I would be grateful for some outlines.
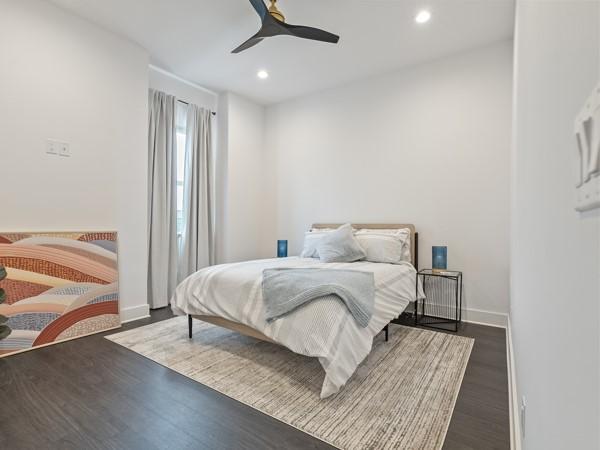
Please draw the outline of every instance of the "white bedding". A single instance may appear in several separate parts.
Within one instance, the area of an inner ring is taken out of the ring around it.
[[[208,267],[190,276],[179,285],[171,301],[171,305],[175,314],[188,314],[216,316],[246,325],[259,331],[274,341],[297,353],[318,358],[326,373],[321,392],[321,399],[337,393],[344,385],[371,350],[373,338],[394,318],[400,314],[415,297],[415,269],[410,263],[392,264],[364,262],[346,263],[321,263],[318,259],[291,257],[242,262]],[[375,306],[373,315],[367,328],[359,327],[347,309],[338,297],[328,296],[310,303],[269,324],[265,319],[265,306],[263,302],[261,284],[263,270],[269,268],[307,268],[349,269],[373,272],[375,279]]]

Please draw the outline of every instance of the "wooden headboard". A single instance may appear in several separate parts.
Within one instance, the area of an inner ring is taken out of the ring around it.
[[[411,254],[413,266],[418,270],[418,232],[413,224],[352,224],[354,229],[397,229],[408,228],[411,233]],[[312,228],[316,229],[325,228],[337,228],[343,224],[313,224]]]

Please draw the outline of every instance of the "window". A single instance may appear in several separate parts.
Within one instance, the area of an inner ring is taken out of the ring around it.
[[[185,148],[186,144],[186,131],[187,105],[178,101],[177,107],[176,120],[176,138],[177,172],[177,190],[176,194],[177,200],[177,231],[178,241],[180,240],[183,230],[183,201],[184,179],[185,156],[186,152]]]

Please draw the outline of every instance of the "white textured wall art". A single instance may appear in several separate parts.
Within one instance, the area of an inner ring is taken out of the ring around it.
[[[600,82],[585,103],[575,122],[575,133],[577,141],[576,192],[576,210],[581,212],[600,208]]]

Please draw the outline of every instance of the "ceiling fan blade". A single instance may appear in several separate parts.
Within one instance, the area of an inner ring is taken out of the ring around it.
[[[233,50],[231,53],[237,54],[254,46],[261,42],[264,38],[263,37],[259,37],[258,34],[253,36],[242,44]]]
[[[264,22],[265,17],[269,14],[268,9],[263,0],[250,0],[250,2],[260,17],[262,22],[263,20]]]
[[[280,35],[289,35],[301,38],[332,43],[337,43],[339,40],[339,36],[320,29],[305,26],[289,25],[275,17],[270,13],[263,0],[249,0],[251,4],[261,19],[262,23],[261,30],[231,52],[236,54],[248,49],[258,44],[265,38]]]
[[[338,43],[339,39],[339,36],[317,28],[310,27],[285,24],[281,24],[291,35],[302,38],[326,42],[331,43]]]

